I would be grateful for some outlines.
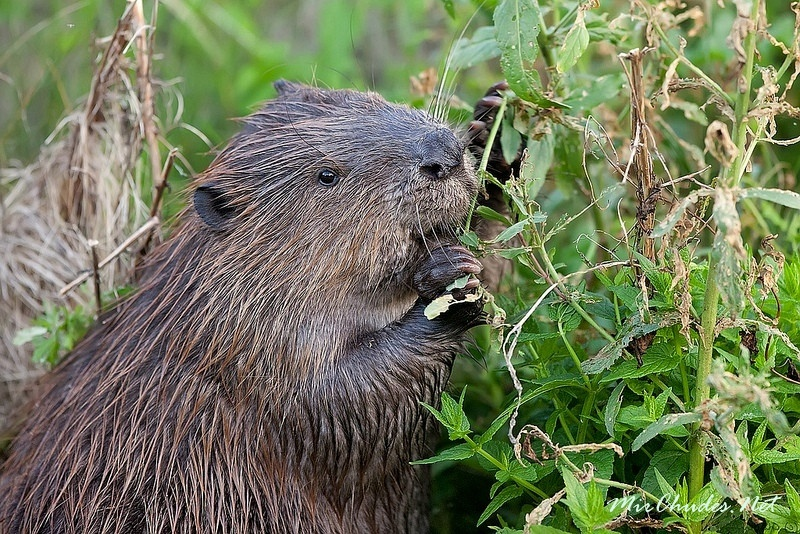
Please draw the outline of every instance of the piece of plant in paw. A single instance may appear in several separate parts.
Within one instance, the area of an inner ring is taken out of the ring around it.
[[[481,272],[482,266],[469,250],[459,245],[443,245],[431,250],[429,257],[421,264],[413,278],[414,288],[422,301],[427,303],[425,314],[429,320],[440,318],[449,322],[456,322],[468,327],[481,322],[484,292],[479,280],[473,276]]]

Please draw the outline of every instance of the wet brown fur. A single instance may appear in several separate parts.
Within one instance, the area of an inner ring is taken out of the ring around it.
[[[468,159],[451,133],[424,113],[388,103],[375,94],[321,90],[282,83],[279,97],[246,120],[243,129],[195,184],[219,196],[217,220],[187,209],[181,229],[155,253],[140,291],[99,324],[47,379],[42,393],[21,430],[0,473],[0,532],[316,532],[426,532],[426,473],[408,462],[428,455],[432,421],[419,402],[435,403],[449,376],[453,358],[474,315],[425,320],[413,278],[434,256],[432,248],[453,240],[477,187]],[[422,167],[431,150],[442,152],[449,175],[433,181]],[[316,174],[324,167],[342,176],[337,186],[321,187]]]

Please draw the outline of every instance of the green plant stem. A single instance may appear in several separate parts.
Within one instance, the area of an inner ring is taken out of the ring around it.
[[[588,427],[592,410],[595,405],[595,391],[594,387],[590,386],[591,388],[582,409],[581,416],[581,421],[580,423],[577,437],[578,443],[584,443],[586,440],[586,435],[588,431]]]
[[[558,329],[560,336],[566,347],[577,369],[580,373],[587,387],[591,389],[591,384],[590,380],[586,374],[582,371],[580,358],[578,356],[567,339],[562,324],[559,320],[558,325]]]
[[[745,64],[740,76],[744,84],[737,96],[734,113],[736,127],[734,141],[737,147],[737,156],[731,168],[733,181],[723,179],[723,184],[727,186],[737,186],[746,167],[745,148],[748,124],[747,116],[749,109],[757,35],[755,31],[750,31],[745,38],[744,42],[745,56]],[[749,19],[755,24],[758,19],[761,0],[753,0]]]
[[[564,410],[565,406],[560,400],[560,398],[554,395],[553,400],[554,400],[554,404],[559,413],[557,417],[565,434],[571,445],[576,445],[577,442],[565,420],[564,415],[565,412],[573,416],[576,424],[580,425],[580,420],[578,420],[570,410]]]
[[[596,322],[580,305],[571,298],[566,298],[568,304],[593,328],[603,337],[610,342],[614,342],[615,338]],[[537,245],[548,273],[554,282],[558,283],[563,295],[569,295],[560,280],[561,276],[555,268],[552,263],[542,240],[537,235]]]
[[[508,472],[506,465],[505,465],[485,450],[467,435],[462,438],[480,455],[500,470],[503,471]],[[514,481],[519,486],[535,494],[543,499],[549,498],[549,495],[528,481],[510,474],[510,479]]]
[[[721,169],[719,187],[728,188],[738,185],[752,153],[753,145],[746,151],[748,125],[747,117],[749,110],[757,34],[752,29],[744,38],[745,64],[741,74],[740,89],[735,100],[734,142],[738,150],[732,165]],[[714,337],[718,310],[719,288],[717,284],[718,264],[712,254],[710,258],[701,322],[700,343],[696,376],[694,403],[696,409],[709,399],[710,387],[708,382],[712,361]],[[689,496],[690,500],[700,492],[704,486],[705,452],[699,424],[695,424],[689,455]],[[759,15],[761,0],[753,0],[749,19],[756,25]],[[699,534],[703,528],[701,522],[692,522],[689,527],[690,534]]]
[[[478,170],[478,177],[480,181],[479,188],[483,188],[484,177],[493,144],[495,140],[507,106],[507,100],[504,96],[496,114],[494,122],[488,136],[484,150]],[[464,231],[465,233],[469,231],[474,210],[477,203],[477,194],[472,200],[467,216]]]
[[[694,399],[694,407],[698,407],[710,397],[710,386],[708,382],[711,367],[719,294],[719,289],[716,281],[717,263],[712,256],[709,265],[701,320],[700,343],[696,376]],[[699,493],[704,485],[705,457],[705,452],[699,424],[694,424],[689,453],[689,500]],[[690,532],[697,534],[701,532],[701,526],[699,522],[695,522],[690,525]]]
[[[546,25],[540,9],[539,12],[539,20],[540,30],[537,37],[537,42],[547,67],[552,67],[556,62],[553,52],[550,45],[550,37],[546,31]]]

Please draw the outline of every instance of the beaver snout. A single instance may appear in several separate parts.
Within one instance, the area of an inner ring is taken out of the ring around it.
[[[463,164],[464,147],[455,136],[453,132],[446,128],[438,128],[425,134],[418,147],[419,169],[421,173],[435,180],[440,180],[448,177],[454,169]]]

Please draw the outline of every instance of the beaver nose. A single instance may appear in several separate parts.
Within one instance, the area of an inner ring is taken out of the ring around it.
[[[439,128],[425,134],[422,138],[419,148],[420,172],[436,180],[443,179],[450,175],[453,170],[462,164],[463,153],[464,149],[452,131],[445,128]]]

